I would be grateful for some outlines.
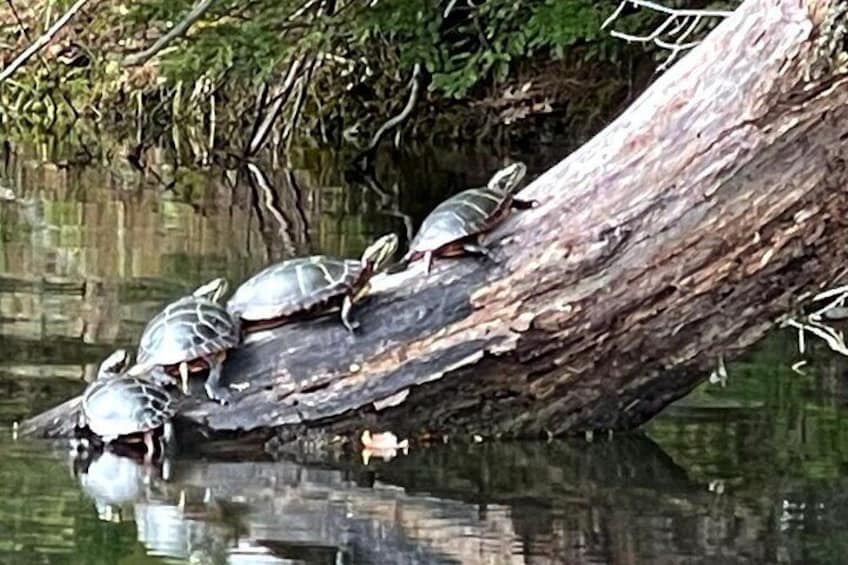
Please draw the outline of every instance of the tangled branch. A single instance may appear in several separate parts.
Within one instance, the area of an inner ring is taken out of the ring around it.
[[[701,40],[689,40],[692,35],[706,19],[724,18],[732,14],[732,11],[720,10],[692,9],[683,9],[671,8],[646,0],[622,0],[614,12],[602,24],[601,29],[605,29],[619,18],[624,9],[630,4],[638,8],[645,8],[666,15],[665,19],[650,33],[645,35],[635,35],[613,30],[609,31],[612,36],[629,42],[652,43],[670,52],[666,60],[657,68],[658,72],[665,70],[674,62],[679,54],[697,45]]]
[[[827,301],[825,305],[800,319],[794,318],[785,319],[782,325],[798,329],[798,348],[801,355],[805,354],[806,348],[805,331],[820,338],[834,351],[848,357],[848,349],[843,332],[827,322],[843,320],[848,316],[846,305],[848,301],[848,286],[841,286],[820,293],[811,299],[812,303]]]

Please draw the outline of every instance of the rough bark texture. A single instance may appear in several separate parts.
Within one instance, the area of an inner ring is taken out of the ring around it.
[[[230,355],[225,375],[229,381],[251,384],[231,407],[219,408],[194,396],[184,404],[186,420],[208,434],[275,430],[282,445],[311,431],[355,434],[364,427],[391,429],[400,434],[434,433],[527,436],[638,426],[702,381],[719,353],[730,357],[760,338],[803,293],[835,282],[844,270],[848,172],[848,75],[832,63],[845,44],[822,50],[831,28],[820,24],[837,12],[837,2],[749,0],[599,135],[525,189],[519,197],[540,200],[539,208],[515,214],[489,237],[502,261],[497,267],[471,259],[440,261],[431,277],[421,275],[421,266],[379,280],[380,293],[357,312],[364,331],[353,338],[333,318],[284,327]],[[26,432],[51,436],[69,433],[67,405],[25,423]]]

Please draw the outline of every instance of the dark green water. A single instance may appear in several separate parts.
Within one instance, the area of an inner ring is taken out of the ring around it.
[[[845,404],[848,382],[845,362],[818,350],[802,377],[788,368],[796,359],[794,335],[778,332],[729,369],[727,385],[706,385],[667,411],[640,434],[566,442],[453,445],[415,451],[387,462],[348,462],[339,469],[302,467],[289,462],[172,460],[163,468],[146,468],[112,454],[86,465],[69,459],[66,446],[12,440],[11,423],[81,391],[99,359],[118,345],[132,345],[149,316],[166,300],[216,275],[238,280],[270,260],[310,250],[355,255],[375,236],[414,224],[445,194],[481,182],[500,164],[491,152],[430,151],[378,170],[377,184],[349,178],[329,154],[305,151],[295,155],[291,172],[265,169],[267,183],[231,172],[204,173],[168,166],[165,156],[149,165],[157,174],[140,175],[117,159],[101,159],[101,164],[73,164],[56,148],[19,148],[0,153],[0,425],[0,564],[62,563],[135,564],[174,562],[209,563],[474,563],[843,563],[848,545],[842,529],[848,519],[848,434]],[[541,170],[560,155],[511,155],[530,160],[531,169]]]

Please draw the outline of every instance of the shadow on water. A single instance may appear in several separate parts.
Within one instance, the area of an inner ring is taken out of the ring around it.
[[[160,470],[108,453],[95,461],[69,460],[66,447],[14,441],[8,432],[0,432],[0,563],[375,563],[623,563],[842,563],[848,549],[842,532],[848,516],[848,372],[843,361],[815,348],[804,376],[790,371],[796,349],[793,336],[778,332],[729,368],[729,382],[703,386],[650,424],[642,435],[552,443],[441,445],[366,465],[348,458],[320,468],[286,461],[208,461],[181,454]],[[115,346],[134,344],[145,322],[166,301],[213,277],[225,276],[235,283],[270,261],[309,251],[356,256],[372,239],[390,230],[405,235],[445,195],[482,182],[507,157],[526,159],[537,173],[562,155],[526,155],[432,149],[398,162],[382,161],[373,178],[348,174],[335,155],[312,150],[295,152],[289,169],[273,169],[260,163],[242,169],[197,171],[172,166],[166,152],[148,151],[144,175],[116,157],[82,163],[63,155],[63,148],[8,147],[0,156],[0,422],[4,426],[80,392],[100,359]]]

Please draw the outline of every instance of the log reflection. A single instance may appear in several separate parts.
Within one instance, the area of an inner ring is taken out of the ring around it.
[[[298,558],[310,563],[456,563],[479,564],[510,563],[631,563],[642,562],[689,563],[693,554],[711,558],[766,562],[787,549],[775,546],[771,521],[745,493],[726,495],[692,479],[661,450],[645,437],[627,437],[595,443],[509,444],[431,448],[368,467],[349,461],[339,462],[335,468],[305,466],[291,462],[204,462],[181,458],[171,462],[168,478],[155,478],[137,491],[132,514],[138,537],[150,554],[186,559],[213,555],[218,562],[238,562],[260,557],[270,564]],[[111,496],[133,490],[120,487],[104,490]],[[130,485],[143,472],[127,469]]]

